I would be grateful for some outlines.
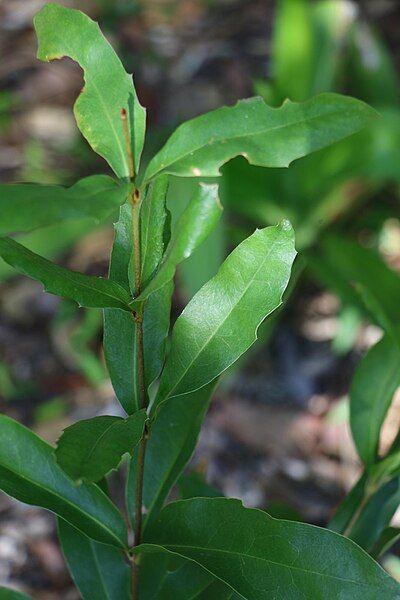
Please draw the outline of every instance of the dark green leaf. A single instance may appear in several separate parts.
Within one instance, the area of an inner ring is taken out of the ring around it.
[[[217,377],[245,352],[256,339],[257,329],[261,322],[281,304],[283,293],[289,281],[292,264],[296,254],[294,246],[294,233],[289,223],[285,221],[280,225],[259,230],[240,244],[225,261],[215,277],[205,284],[189,303],[176,322],[172,335],[171,349],[162,375],[156,403],[160,403],[169,397],[187,393],[200,388]]]
[[[81,12],[53,3],[47,3],[36,16],[34,21],[39,43],[38,58],[47,61],[68,56],[80,64],[84,71],[85,85],[74,106],[74,112],[77,123],[82,133],[94,150],[106,159],[119,178],[129,177],[130,172],[121,116],[121,108],[127,112],[136,173],[138,169],[143,145],[145,129],[145,111],[139,103],[133,86],[132,77],[126,73],[119,59],[112,48],[102,34],[97,24]]]
[[[135,413],[126,419],[113,416],[101,416],[79,421],[65,430],[57,443],[56,456],[57,462],[70,477],[75,480],[85,480],[95,482],[100,480],[119,465],[124,454],[128,453],[132,455],[135,448],[142,436],[146,419],[146,411],[142,410]]]
[[[395,392],[400,383],[400,350],[390,337],[386,334],[381,341],[371,348],[359,365],[352,382],[350,393],[350,423],[353,437],[358,453],[366,465],[372,464],[377,460],[379,446],[380,430]]]
[[[65,558],[70,572],[75,584],[84,600],[130,600],[130,568],[122,552],[112,547],[93,541],[63,520],[58,519],[58,535]]]
[[[187,499],[197,497],[223,497],[224,494],[206,482],[203,475],[198,472],[194,471],[190,473],[181,475],[177,483],[181,499]]]
[[[167,573],[159,590],[157,598],[164,600],[223,600],[231,598],[232,594],[232,590],[220,581],[215,580],[215,578],[194,563],[185,561],[182,566],[171,572]]]
[[[112,307],[130,312],[128,304],[133,300],[129,294],[119,285],[106,279],[82,274],[57,265],[32,252],[11,238],[0,238],[0,256],[20,272],[39,281],[44,285],[45,291],[74,300],[81,306],[97,308]]]
[[[158,271],[135,302],[145,301],[153,293],[168,284],[174,277],[177,265],[190,256],[195,249],[205,240],[214,228],[221,215],[222,209],[218,196],[218,185],[200,184],[198,191],[181,216],[172,235],[170,242],[160,264]]]
[[[94,175],[81,180],[69,188],[53,185],[21,184],[6,184],[0,186],[0,236],[12,233],[30,231],[36,228],[86,217],[98,223],[102,221],[111,214],[122,204],[126,201],[130,188],[129,184],[118,182],[105,175]]]
[[[146,520],[145,524],[155,518],[162,506],[169,492],[193,454],[204,417],[209,405],[210,398],[216,382],[212,383],[189,395],[172,399],[162,405],[155,421],[152,426],[146,449],[143,495],[143,504],[146,510]],[[132,521],[134,520],[135,500],[134,490],[136,473],[136,456],[132,460],[127,489],[127,503]]]
[[[161,150],[149,163],[144,178],[146,182],[163,173],[167,173],[181,176],[204,177],[220,175],[219,168],[235,156],[242,155],[252,164],[267,167],[286,167],[294,160],[333,143],[360,130],[376,115],[375,111],[363,103],[354,99],[336,94],[326,93],[318,96],[301,104],[293,103],[288,100],[278,109],[268,107],[261,98],[252,98],[240,101],[233,107],[223,107],[182,124],[172,135]]]
[[[124,520],[116,508],[105,494],[94,484],[83,484],[77,487],[57,464],[53,448],[25,427],[2,414],[0,420],[0,488],[8,494],[23,502],[48,509],[72,524],[87,535],[98,541],[119,547],[126,547],[127,535]]]
[[[369,552],[371,551],[383,531],[389,524],[400,503],[400,479],[397,477],[386,483],[375,492],[366,502],[356,520],[347,535],[359,545]]]
[[[329,529],[340,534],[344,534],[350,523],[353,517],[359,508],[363,500],[364,496],[367,479],[366,473],[364,473],[345,497],[337,509],[333,517],[328,525]]]
[[[380,537],[373,548],[372,552],[372,556],[376,558],[376,559],[387,552],[398,540],[400,537],[400,529],[395,527],[387,527],[382,533]]]
[[[366,308],[373,320],[385,328],[394,338],[399,335],[398,330],[400,323],[399,305],[400,301],[400,277],[386,265],[377,253],[362,246],[357,242],[344,236],[331,234],[324,236],[319,245],[318,252],[308,256],[312,268],[319,279],[338,293],[341,298],[350,303]]]
[[[218,498],[202,498],[175,502],[165,507],[151,527],[145,533],[143,545],[138,547],[137,552],[159,552],[161,548],[196,562],[207,571],[228,585],[247,600],[299,598],[322,598],[326,600],[344,598],[371,600],[381,597],[393,600],[399,596],[400,586],[384,572],[382,568],[353,542],[330,531],[304,524],[274,519],[262,511],[244,508],[238,500]]]

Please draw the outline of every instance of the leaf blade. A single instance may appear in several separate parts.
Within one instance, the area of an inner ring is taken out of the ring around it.
[[[333,598],[348,597],[373,600],[379,592],[394,600],[399,594],[399,585],[385,573],[381,567],[351,541],[327,530],[305,524],[274,519],[262,511],[244,508],[238,500],[218,498],[203,498],[174,502],[166,507],[144,537],[144,546],[138,547],[138,551],[151,551],[162,548],[196,562],[247,600],[258,600],[272,596],[283,599],[292,596]],[[339,562],[337,556],[343,557]]]
[[[256,332],[259,324],[281,304],[283,293],[289,281],[292,264],[296,255],[293,230],[287,221],[277,226],[258,230],[243,242],[228,256],[215,277],[205,284],[189,303],[177,320],[173,329],[171,347],[161,379],[155,405],[159,404],[169,397],[187,393],[200,388],[217,377],[241,355],[256,340]]]
[[[85,536],[74,527],[62,519],[58,519],[58,535],[66,562],[75,584],[82,596],[83,600],[130,600],[130,570],[121,552],[115,548],[98,543]]]
[[[234,156],[242,155],[252,164],[267,167],[286,167],[294,160],[333,143],[361,129],[376,115],[375,111],[363,103],[354,99],[330,93],[323,93],[301,104],[287,101],[278,109],[268,107],[260,97],[239,101],[235,106],[221,108],[196,118],[181,125],[172,135],[161,150],[150,162],[144,176],[145,183],[162,173],[167,173],[184,177],[193,176],[211,177],[220,175],[220,167]]]
[[[0,489],[21,501],[50,510],[71,523],[87,535],[100,542],[124,548],[127,543],[126,527],[121,515],[106,495],[95,484],[83,484],[78,487],[73,483],[56,463],[53,448],[25,427],[2,414],[0,420]]]
[[[0,184],[0,236],[21,232],[27,232],[34,229],[81,218],[87,218],[99,223],[105,219],[125,201],[130,191],[130,185],[122,182],[118,182],[106,175],[94,175],[82,179],[69,188],[56,185],[23,184]]]
[[[130,312],[129,305],[131,298],[127,292],[119,285],[103,278],[85,275],[60,266],[32,252],[11,238],[0,238],[0,256],[9,264],[22,273],[39,281],[44,285],[45,291],[71,299],[77,302],[80,306],[96,308],[112,307]]]
[[[222,208],[218,196],[218,186],[214,184],[200,184],[198,191],[181,216],[172,235],[170,242],[163,257],[158,270],[145,289],[134,301],[138,303],[147,299],[150,295],[166,285],[173,279],[177,265],[190,256],[195,249],[205,240],[217,224],[222,212]]]
[[[34,23],[39,43],[37,56],[41,60],[48,61],[67,56],[78,62],[84,71],[85,85],[74,106],[74,113],[79,128],[93,149],[108,162],[118,177],[129,178],[130,170],[121,118],[121,109],[125,109],[127,113],[134,156],[135,168],[137,173],[144,140],[145,124],[145,111],[138,101],[131,77],[125,71],[118,57],[99,29],[98,25],[82,12],[54,3],[47,3],[35,16]]]
[[[135,413],[126,419],[110,416],[101,416],[79,421],[65,430],[58,441],[55,454],[58,463],[65,472],[75,481],[84,480],[94,482],[100,481],[104,477],[112,470],[117,468],[124,454],[132,454],[135,447],[141,439],[146,419],[146,411],[142,410]]]

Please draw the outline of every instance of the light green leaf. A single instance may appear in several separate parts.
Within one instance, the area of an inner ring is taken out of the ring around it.
[[[75,220],[86,217],[98,223],[102,221],[126,201],[131,185],[119,182],[106,175],[95,175],[80,180],[76,184],[69,188],[53,185],[23,184],[8,184],[0,185],[0,235],[2,236],[12,233],[30,231],[37,228],[53,224],[63,223],[69,220]]]
[[[132,455],[135,448],[142,436],[146,419],[146,411],[142,410],[135,413],[126,419],[113,416],[99,416],[89,419],[80,421],[65,429],[57,443],[56,454],[56,460],[63,470],[74,480],[85,480],[95,482],[100,480],[119,465],[124,454],[128,453]]]
[[[280,225],[259,230],[245,240],[228,256],[215,277],[205,284],[189,303],[176,322],[172,335],[171,349],[161,379],[156,404],[160,403],[169,397],[185,394],[200,388],[216,378],[233,363],[255,342],[258,325],[282,303],[282,295],[289,281],[292,264],[296,254],[294,246],[294,233],[289,223],[285,221]]]
[[[400,350],[387,333],[377,344],[370,349],[357,368],[350,390],[350,424],[353,437],[358,453],[366,465],[374,464],[378,456],[380,433],[381,428],[395,392],[400,383]]]
[[[240,501],[222,498],[202,498],[175,502],[165,507],[153,525],[145,532],[143,545],[137,548],[136,552],[159,552],[161,548],[195,562],[243,596],[244,600],[261,600],[273,597],[277,600],[283,600],[291,597],[335,599],[340,597],[364,600],[374,600],[378,597],[395,600],[399,596],[400,586],[375,562],[353,542],[330,531],[305,524],[274,519],[262,511],[244,508]]]
[[[11,238],[0,238],[0,256],[20,272],[39,281],[44,285],[45,291],[73,300],[81,306],[97,308],[110,307],[130,311],[129,304],[132,300],[128,292],[116,283],[100,277],[88,276],[57,265],[32,252]]]
[[[20,592],[15,590],[9,589],[11,588],[0,587],[0,599],[3,600],[32,600],[32,598],[23,593]]]
[[[58,523],[58,535],[64,556],[73,580],[81,595],[83,600],[130,600],[130,568],[122,552],[112,547],[94,541],[81,533],[74,527],[59,518]]]
[[[222,209],[218,196],[218,185],[200,184],[198,191],[181,216],[175,228],[168,246],[160,264],[158,271],[141,294],[135,299],[138,303],[145,300],[153,293],[168,284],[174,277],[177,265],[190,256],[195,249],[205,240],[214,228],[220,217]]]
[[[330,93],[326,93],[300,104],[285,101],[281,107],[276,109],[267,106],[261,98],[252,98],[240,101],[233,107],[223,107],[182,124],[172,135],[161,150],[149,163],[144,178],[145,182],[163,173],[185,176],[210,177],[220,175],[219,168],[235,156],[242,155],[252,164],[267,167],[286,167],[294,160],[342,139],[363,128],[376,114],[374,110],[365,104],[352,98]]]
[[[79,129],[95,151],[106,159],[118,177],[122,178],[130,176],[129,164],[121,117],[121,109],[126,109],[134,158],[135,169],[137,173],[144,140],[145,126],[145,111],[138,101],[131,76],[126,73],[119,59],[110,45],[103,36],[97,24],[82,12],[53,3],[47,3],[35,17],[34,22],[39,44],[37,58],[47,61],[67,56],[78,62],[84,71],[85,85],[74,106],[74,113]]]
[[[6,416],[0,415],[0,489],[23,502],[48,509],[72,524],[85,534],[100,542],[124,548],[127,543],[127,533],[123,518],[109,498],[94,484],[83,484],[77,487],[57,464],[53,448],[47,444],[27,428]]]
[[[217,382],[212,383],[190,394],[183,397],[174,398],[162,405],[155,421],[152,426],[146,449],[143,491],[143,503],[145,510],[145,518],[144,527],[155,518],[165,501],[172,487],[190,459],[194,451],[205,414],[208,408],[211,396]],[[132,521],[134,521],[135,507],[136,455],[133,456],[127,486],[127,506]]]

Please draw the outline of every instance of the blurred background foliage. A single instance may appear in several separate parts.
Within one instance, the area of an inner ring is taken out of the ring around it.
[[[285,305],[259,333],[260,338],[249,358],[224,377],[222,389],[212,406],[193,464],[197,474],[179,483],[182,489],[199,485],[198,474],[228,495],[241,497],[250,505],[265,507],[273,514],[325,524],[341,497],[357,478],[359,465],[348,431],[347,395],[352,374],[363,353],[379,339],[383,328],[399,326],[400,276],[400,6],[396,0],[76,0],[63,3],[83,10],[98,21],[134,78],[139,97],[148,110],[149,133],[145,156],[159,148],[171,130],[183,120],[256,93],[276,107],[288,98],[298,102],[327,91],[347,93],[372,104],[382,116],[371,127],[344,141],[293,163],[288,169],[260,169],[239,158],[225,165],[220,181],[224,215],[216,231],[179,270],[179,288],[173,303],[173,316],[219,267],[227,252],[253,230],[289,217],[295,228],[299,258]],[[100,312],[79,310],[70,303],[42,293],[38,284],[15,276],[10,267],[0,261],[0,409],[33,426],[51,442],[74,419],[117,410],[104,367],[101,344],[102,318]],[[81,70],[70,60],[47,65],[35,59],[36,44],[31,17],[45,2],[38,0],[3,0],[0,6],[0,181],[24,181],[70,185],[79,177],[107,171],[107,165],[90,150],[76,128],[71,107],[82,85]],[[58,555],[52,539],[53,524],[43,520],[41,531],[27,535],[36,545],[24,547],[14,528],[25,526],[18,509],[4,500],[5,525],[0,532],[0,582],[19,577],[30,578],[38,598],[57,598],[59,593],[72,594],[61,558],[48,567],[49,543],[53,557]],[[40,254],[90,274],[106,275],[115,217],[105,222],[74,220],[18,236],[21,242]],[[169,206],[175,221],[193,192],[194,180],[171,180]],[[387,448],[396,434],[400,420],[400,397],[396,398],[385,424],[381,442]],[[400,570],[395,551],[386,562],[393,573]],[[30,566],[32,559],[39,567],[35,579]]]

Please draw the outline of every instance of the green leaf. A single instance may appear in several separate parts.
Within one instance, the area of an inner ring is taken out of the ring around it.
[[[48,509],[72,524],[85,534],[100,542],[124,548],[127,543],[127,533],[123,518],[111,501],[95,484],[83,484],[77,487],[57,464],[53,448],[47,444],[32,432],[20,424],[4,415],[0,415],[0,488],[8,494],[23,502]]]
[[[384,44],[377,31],[373,30],[365,21],[360,21],[354,25],[352,33],[349,40],[350,44],[349,53],[349,75],[352,88],[357,95],[376,106],[397,106],[400,99],[400,85],[396,67],[392,60],[389,50]],[[368,54],[369,60],[365,59]]]
[[[297,101],[306,99],[311,95],[313,69],[315,60],[314,35],[312,19],[312,7],[308,0],[280,0],[277,4],[277,11],[274,30],[272,53],[272,74],[274,86],[280,102],[286,98]]]
[[[334,515],[328,525],[329,529],[337,533],[344,534],[350,523],[354,515],[358,510],[363,500],[367,481],[367,474],[364,472],[348,494],[345,497],[337,509]]]
[[[342,235],[329,234],[324,236],[318,247],[318,253],[314,252],[308,255],[309,262],[316,276],[329,287],[337,292],[339,296],[347,302],[361,307],[368,312],[372,319],[383,327],[395,338],[399,337],[400,317],[398,308],[400,301],[400,279],[397,273],[390,269],[376,252],[362,246],[357,242]]]
[[[112,307],[131,312],[128,305],[132,300],[129,294],[119,285],[106,279],[82,274],[57,265],[32,252],[11,238],[0,238],[0,256],[20,272],[39,281],[44,285],[45,291],[76,301],[80,306],[97,308]]]
[[[85,85],[74,106],[74,113],[79,129],[95,151],[106,159],[119,178],[130,177],[129,163],[121,118],[121,109],[126,109],[134,158],[135,169],[137,173],[144,140],[145,126],[145,111],[138,101],[131,76],[126,73],[117,55],[102,34],[97,24],[81,12],[53,3],[47,3],[35,17],[34,22],[39,44],[37,58],[47,61],[67,56],[78,62],[84,72]]]
[[[185,561],[182,566],[171,572],[167,572],[161,587],[159,589],[157,598],[164,600],[201,600],[202,598],[208,600],[222,600],[231,598],[232,594],[232,590],[220,581],[216,581],[215,578],[194,563]]]
[[[400,529],[395,527],[387,527],[382,533],[380,537],[376,543],[372,551],[372,557],[378,558],[384,554],[397,542],[400,537]]]
[[[293,103],[288,100],[278,109],[268,107],[260,97],[240,101],[233,107],[223,107],[182,124],[172,135],[161,150],[149,163],[144,177],[145,183],[162,173],[167,173],[182,176],[200,176],[204,177],[220,175],[219,168],[235,156],[242,155],[252,164],[267,167],[286,167],[294,160],[333,143],[360,130],[376,115],[375,111],[363,103],[354,99],[336,94],[326,93],[300,104]]]
[[[9,589],[11,588],[0,587],[0,599],[3,600],[31,600],[33,599],[29,596],[25,594],[15,590]]]
[[[400,350],[390,337],[386,334],[377,344],[370,349],[357,368],[350,390],[350,424],[353,437],[358,453],[366,465],[374,464],[378,456],[380,433],[381,428],[395,392],[400,383]]]
[[[80,421],[65,429],[57,443],[56,456],[57,462],[66,473],[74,480],[85,480],[95,482],[100,480],[119,465],[124,454],[128,453],[132,455],[135,448],[142,436],[146,419],[146,411],[142,410],[135,413],[126,419],[113,416],[100,416]]]
[[[203,388],[183,397],[173,398],[161,406],[156,419],[152,426],[146,449],[143,491],[143,503],[145,510],[145,518],[144,527],[156,517],[171,489],[193,454],[204,417],[208,408],[211,396],[217,382],[213,382]],[[134,521],[135,505],[136,455],[133,456],[127,486],[127,504],[132,522]]]
[[[119,206],[125,202],[130,190],[130,184],[118,182],[106,175],[95,175],[80,180],[70,188],[54,185],[22,184],[10,184],[0,185],[0,236],[12,233],[30,231],[37,228],[53,224],[63,223],[69,220],[75,220],[86,217],[99,223],[115,211]]]
[[[81,595],[83,600],[130,600],[130,568],[122,552],[112,547],[93,541],[63,520],[58,519],[58,535],[67,564],[73,580]]]
[[[371,552],[380,535],[389,524],[400,503],[400,479],[397,477],[383,485],[368,499],[347,535],[359,545],[367,551]]]
[[[189,303],[177,320],[173,330],[171,347],[161,379],[156,404],[160,403],[169,397],[187,393],[200,388],[216,378],[236,360],[255,342],[258,325],[282,303],[282,295],[289,281],[292,264],[296,254],[294,246],[294,233],[289,223],[285,221],[280,225],[259,230],[245,240],[228,256],[215,277],[205,284]]]
[[[247,600],[259,600],[272,597],[281,599],[302,597],[331,599],[346,598],[365,600],[374,600],[380,596],[394,600],[400,594],[400,586],[384,572],[382,568],[353,542],[330,531],[305,524],[274,519],[262,511],[244,508],[240,501],[222,498],[202,498],[175,502],[165,507],[153,525],[145,532],[143,545],[136,548],[137,552],[159,552],[161,548],[195,562],[243,596]]]
[[[138,303],[145,300],[153,293],[168,284],[174,277],[177,265],[190,256],[195,249],[207,238],[216,225],[223,210],[218,197],[218,186],[214,184],[200,184],[198,191],[181,216],[175,228],[168,246],[160,264],[158,271],[141,294],[135,299]]]

